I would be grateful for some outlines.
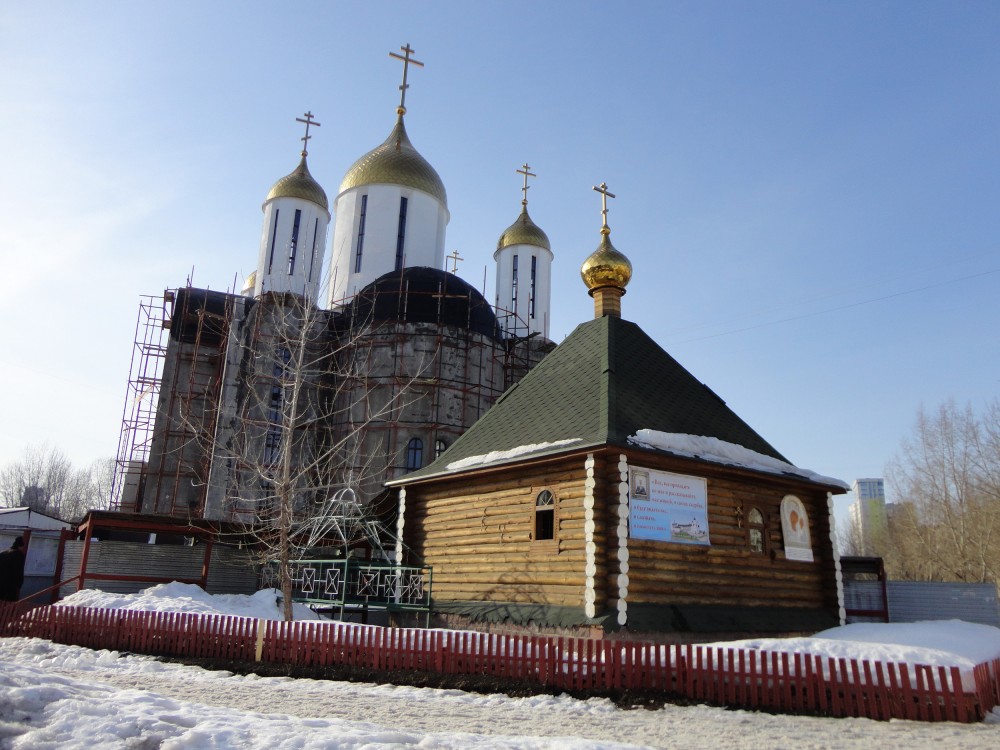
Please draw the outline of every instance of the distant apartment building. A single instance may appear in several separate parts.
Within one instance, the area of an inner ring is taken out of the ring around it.
[[[883,478],[856,479],[851,485],[855,500],[850,507],[851,524],[855,535],[855,540],[860,547],[857,552],[863,555],[879,555],[881,551],[881,543],[887,531],[887,517]]]

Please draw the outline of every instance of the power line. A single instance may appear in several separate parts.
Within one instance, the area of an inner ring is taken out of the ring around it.
[[[852,303],[779,319],[754,325],[674,342],[678,344],[695,342],[753,330],[777,324],[799,320],[824,314],[853,308],[924,291],[948,285],[982,277],[1000,272],[1000,268],[982,272],[898,292]]]

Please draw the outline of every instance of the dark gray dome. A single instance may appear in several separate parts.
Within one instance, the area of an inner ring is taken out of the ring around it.
[[[367,286],[353,299],[345,312],[353,321],[354,325],[390,321],[445,324],[466,329],[497,340],[502,338],[494,311],[481,293],[455,274],[428,267],[411,267],[383,275]]]

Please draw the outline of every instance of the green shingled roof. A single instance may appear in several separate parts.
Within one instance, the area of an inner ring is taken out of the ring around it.
[[[627,438],[641,429],[714,437],[784,461],[788,461],[732,411],[713,391],[695,378],[635,324],[615,317],[604,317],[583,323],[517,385],[508,390],[499,401],[435,462],[390,484],[397,484],[449,472],[446,466],[462,459],[529,445],[571,440],[575,441],[530,453],[531,458],[565,451],[606,445],[627,446]]]

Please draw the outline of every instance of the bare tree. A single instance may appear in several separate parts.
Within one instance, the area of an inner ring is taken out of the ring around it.
[[[60,509],[59,517],[68,521],[81,521],[88,511],[109,508],[115,465],[114,459],[109,457],[93,461],[90,465],[71,471]]]
[[[837,536],[840,556],[859,556],[864,554],[864,547],[861,529],[852,515],[838,523]]]
[[[110,481],[111,461],[106,459],[96,461],[86,468],[76,469],[62,451],[47,444],[27,446],[20,458],[7,464],[0,472],[0,497],[6,507],[28,507],[33,510],[67,520],[73,520],[82,516],[84,511],[90,508],[107,507],[110,494]]]
[[[230,386],[236,390],[234,411],[221,417],[211,439],[212,467],[207,490],[223,497],[226,516],[240,522],[243,536],[252,539],[261,564],[276,566],[286,619],[292,619],[292,562],[309,549],[332,544],[338,552],[362,543],[377,550],[384,532],[377,521],[375,500],[384,495],[382,484],[396,462],[398,451],[386,443],[372,426],[395,419],[414,401],[408,386],[423,373],[424,361],[411,362],[414,371],[392,371],[385,387],[373,387],[373,359],[368,324],[316,308],[308,299],[290,294],[265,294],[249,311],[245,324],[230,331],[230,346],[235,348],[240,374]]]
[[[960,409],[954,402],[945,403],[934,413],[919,412],[913,435],[902,444],[900,455],[888,466],[887,479],[900,501],[889,516],[889,541],[886,552],[887,571],[894,577],[903,579],[984,582],[1000,582],[1000,402],[994,401],[979,415],[969,406]]]

